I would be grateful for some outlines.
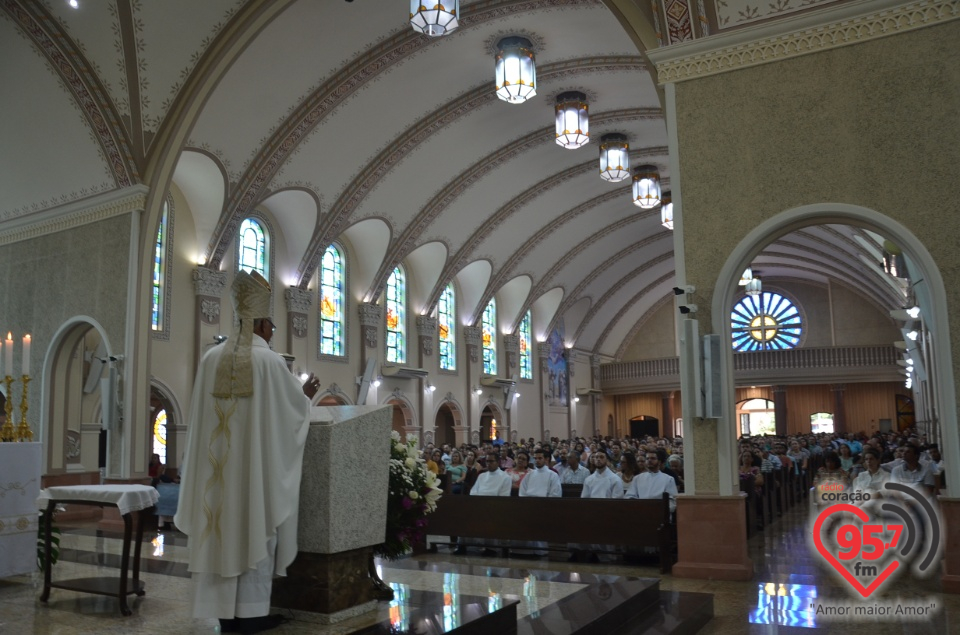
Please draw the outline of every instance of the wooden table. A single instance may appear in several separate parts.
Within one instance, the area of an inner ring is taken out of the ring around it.
[[[159,497],[155,488],[143,485],[101,485],[97,486],[65,486],[48,488],[42,491],[37,501],[39,507],[46,506],[44,537],[45,558],[44,563],[44,588],[39,601],[48,602],[51,588],[60,588],[69,590],[118,597],[121,613],[126,616],[132,613],[127,604],[127,596],[133,594],[142,597],[145,593],[144,585],[139,579],[140,558],[146,510],[154,506]],[[118,507],[124,522],[124,533],[119,581],[109,577],[91,577],[51,582],[51,529],[53,512],[58,503]],[[128,574],[130,567],[130,549],[134,511],[138,514],[132,573],[132,579],[128,585]]]

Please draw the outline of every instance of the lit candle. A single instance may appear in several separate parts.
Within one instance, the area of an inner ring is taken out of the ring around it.
[[[12,333],[8,332],[5,344],[4,355],[4,370],[7,375],[13,372],[13,344]]]
[[[22,374],[29,376],[30,370],[30,357],[31,335],[27,334],[23,338],[23,369]]]
[[[2,360],[3,360],[2,354],[0,354],[0,377],[4,377],[3,368],[3,364]],[[0,340],[0,350],[2,350],[3,344],[2,340]]]

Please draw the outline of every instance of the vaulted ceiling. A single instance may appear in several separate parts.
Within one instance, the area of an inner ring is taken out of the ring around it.
[[[632,164],[655,163],[669,186],[667,133],[659,96],[646,60],[606,3],[598,0],[463,0],[461,27],[451,35],[432,39],[410,30],[407,3],[400,0],[248,0],[79,0],[76,10],[64,0],[0,0],[0,82],[7,97],[0,104],[0,230],[66,204],[138,183],[167,188],[171,180],[190,203],[199,261],[219,266],[241,220],[255,210],[266,210],[279,226],[285,251],[275,257],[280,284],[308,285],[322,251],[335,239],[350,243],[355,262],[351,280],[358,300],[376,300],[391,269],[401,261],[416,272],[412,310],[428,312],[447,281],[459,281],[461,321],[474,322],[493,293],[500,299],[501,330],[509,331],[532,306],[538,338],[562,318],[568,344],[613,357],[647,313],[669,300],[674,283],[673,234],[660,225],[659,211],[642,211],[630,203],[629,182],[609,183],[598,177],[598,146],[601,135],[616,131],[629,137]],[[770,244],[754,262],[766,277],[847,284],[880,308],[900,306],[903,298],[878,268],[879,238],[839,225],[803,229]],[[534,43],[538,72],[537,96],[518,106],[498,100],[493,91],[493,52],[499,38],[522,34]],[[555,144],[553,104],[557,93],[578,90],[589,96],[591,143],[576,151]]]

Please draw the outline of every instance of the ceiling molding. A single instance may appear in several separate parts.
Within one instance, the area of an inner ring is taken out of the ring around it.
[[[0,245],[11,244],[75,228],[125,214],[143,211],[149,189],[143,185],[136,185],[122,190],[115,190],[102,195],[71,203],[62,207],[48,209],[27,218],[18,219],[4,224],[4,229],[0,233]]]
[[[926,0],[905,2],[901,0],[858,0],[854,2],[839,3],[816,11],[646,52],[656,67],[660,84],[673,83],[709,76],[869,41],[946,22],[960,18],[960,0]]]

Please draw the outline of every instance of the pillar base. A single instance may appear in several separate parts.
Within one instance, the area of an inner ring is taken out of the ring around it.
[[[943,524],[940,535],[944,545],[942,560],[941,588],[943,593],[960,594],[960,499],[954,498],[939,497],[939,502],[941,517]]]
[[[753,564],[747,553],[746,499],[741,496],[690,495],[677,497],[676,519],[678,538],[678,562],[672,567],[672,574],[677,577],[699,579],[742,581],[752,580],[754,573]]]
[[[301,551],[287,569],[286,576],[274,579],[271,601],[271,606],[315,613],[353,616],[351,609],[368,606],[377,599],[376,591],[368,572],[368,568],[372,553],[372,546],[328,555]]]

